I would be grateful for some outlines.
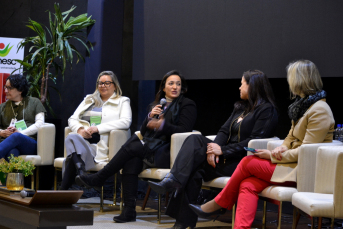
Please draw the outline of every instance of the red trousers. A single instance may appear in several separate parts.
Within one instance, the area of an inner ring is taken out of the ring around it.
[[[270,181],[271,178],[276,166],[270,160],[262,159],[256,156],[252,155],[242,159],[224,189],[216,196],[215,201],[220,207],[231,209],[237,201],[237,207],[234,228],[250,228],[253,221],[254,220],[258,202],[258,194],[270,185],[275,184],[286,186],[295,186],[296,182],[275,183]]]

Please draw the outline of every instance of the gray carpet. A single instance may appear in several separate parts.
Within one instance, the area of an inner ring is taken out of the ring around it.
[[[105,206],[103,213],[99,212],[99,208],[100,198],[94,197],[87,199],[80,199],[77,205],[84,208],[94,210],[94,222],[93,226],[71,226],[66,228],[71,229],[79,229],[83,228],[92,229],[108,228],[125,229],[133,229],[156,228],[170,228],[175,224],[175,220],[165,215],[162,215],[162,223],[160,224],[157,223],[157,211],[153,209],[147,208],[142,212],[140,205],[136,208],[137,214],[137,222],[121,223],[116,223],[112,220],[114,215],[120,214],[119,206]],[[199,219],[197,224],[197,228],[221,227],[224,228],[231,228],[231,224],[221,222],[217,221],[213,222],[206,219]],[[112,202],[104,200],[106,204],[112,204]]]

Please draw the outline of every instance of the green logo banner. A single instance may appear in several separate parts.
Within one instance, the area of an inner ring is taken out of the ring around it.
[[[2,43],[0,43],[0,57],[4,57],[8,55],[8,54],[11,50],[13,46],[13,45],[10,47],[9,48],[10,43],[9,43],[4,50],[3,47],[6,46]]]

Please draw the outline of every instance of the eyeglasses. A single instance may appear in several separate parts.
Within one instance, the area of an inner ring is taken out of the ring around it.
[[[7,88],[8,91],[13,89],[15,87],[8,86],[4,86],[4,90],[6,90]]]
[[[113,83],[114,85],[114,82],[108,81],[103,82],[99,81],[97,83],[98,87],[105,85],[103,86],[108,87]]]

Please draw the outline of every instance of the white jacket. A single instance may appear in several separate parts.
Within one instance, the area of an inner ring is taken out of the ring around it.
[[[111,130],[124,129],[129,129],[132,121],[132,113],[130,105],[130,99],[126,97],[122,96],[118,98],[114,99],[116,95],[115,93],[102,105],[102,115],[101,124],[97,125],[99,131],[100,137],[100,141],[96,144],[91,144],[95,147],[96,153],[94,160],[97,162],[108,161],[108,143],[109,133]],[[78,129],[82,127],[86,129],[90,127],[90,123],[86,121],[80,119],[85,110],[86,110],[94,103],[94,99],[90,98],[91,95],[87,95],[82,102],[75,111],[73,115],[68,119],[68,124],[73,133],[77,133]]]

